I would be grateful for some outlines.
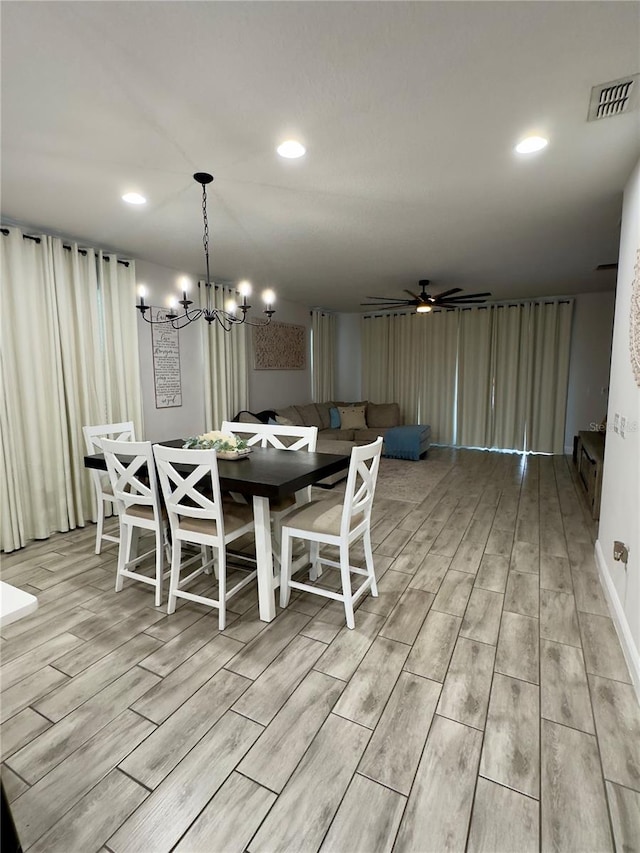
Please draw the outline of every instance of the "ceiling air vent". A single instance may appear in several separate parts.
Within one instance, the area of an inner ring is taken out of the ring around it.
[[[612,117],[632,110],[636,104],[638,92],[638,79],[640,75],[637,74],[596,86],[592,88],[588,114],[588,121]]]

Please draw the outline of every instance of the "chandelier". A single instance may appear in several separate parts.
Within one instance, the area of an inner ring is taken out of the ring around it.
[[[144,302],[146,291],[139,289],[139,302],[136,306],[144,320],[151,324],[169,324],[175,329],[180,329],[202,317],[210,324],[215,321],[227,332],[235,325],[244,324],[256,326],[269,324],[274,313],[273,305],[275,298],[273,290],[265,290],[261,296],[266,305],[263,312],[266,316],[266,320],[248,320],[247,314],[251,307],[247,300],[251,293],[251,285],[245,281],[240,283],[238,288],[241,298],[239,305],[232,299],[228,300],[224,308],[212,307],[212,290],[214,286],[210,280],[209,233],[206,186],[214,180],[211,174],[199,172],[192,176],[202,187],[203,243],[206,265],[206,280],[204,284],[206,291],[205,307],[191,308],[193,302],[188,299],[187,284],[188,280],[182,279],[182,299],[172,298],[169,303],[169,310],[163,313],[161,320],[145,314],[151,307]],[[180,314],[178,306],[183,306]]]

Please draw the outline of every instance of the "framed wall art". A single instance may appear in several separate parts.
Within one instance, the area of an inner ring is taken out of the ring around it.
[[[271,321],[269,325],[253,327],[254,370],[306,370],[307,358],[307,338],[305,326]]]
[[[180,361],[179,332],[170,325],[152,325],[152,342],[153,364],[156,408],[170,408],[182,406],[181,368]],[[167,309],[151,307],[151,316],[154,321],[166,319]]]

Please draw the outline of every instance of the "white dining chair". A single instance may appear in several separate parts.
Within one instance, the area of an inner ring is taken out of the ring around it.
[[[257,424],[226,421],[222,423],[221,432],[244,438],[249,446],[270,447],[283,450],[315,452],[316,448],[318,428],[314,426],[309,427],[289,425]],[[280,565],[280,546],[282,525],[290,512],[311,501],[311,486],[299,490],[293,495],[286,496],[279,500],[270,502],[270,517],[272,529],[273,556]]]
[[[254,530],[253,510],[251,506],[222,498],[215,450],[181,449],[154,444],[154,453],[160,482],[171,529],[172,553],[168,608],[168,613],[174,613],[177,597],[217,608],[219,629],[224,630],[226,622],[226,602],[257,577],[255,565],[231,588],[227,590],[227,570],[226,549],[227,545]],[[214,557],[182,579],[181,552],[183,542],[213,548]],[[184,586],[208,569],[212,564],[215,568],[218,584],[218,599],[187,591]]]
[[[169,569],[165,570],[165,552],[169,551],[166,519],[164,515],[157,483],[156,470],[151,442],[117,441],[103,438],[101,442],[120,523],[120,541],[116,579],[116,593],[122,590],[125,578],[130,578],[153,586],[155,590],[155,606],[161,606],[163,579],[169,575]],[[154,533],[155,547],[142,554],[137,554],[138,539],[141,529]],[[155,552],[155,575],[149,576],[133,569]]]
[[[122,441],[126,440],[135,441],[135,433],[133,421],[89,426],[83,426],[83,432],[87,455],[91,455],[102,452],[101,438],[106,438]],[[96,497],[98,518],[97,524],[95,554],[101,554],[102,540],[119,543],[119,537],[104,533],[105,508],[108,503],[112,508],[115,501],[111,487],[109,476],[95,469],[90,469],[93,484]]]
[[[304,506],[297,508],[288,516],[282,529],[280,593],[281,607],[287,606],[292,588],[344,602],[347,627],[354,629],[354,605],[370,588],[372,596],[378,596],[370,533],[371,514],[383,441],[381,436],[373,444],[352,448],[348,477],[343,500],[337,499],[315,500]],[[311,542],[311,565],[310,580],[318,580],[324,565],[340,570],[342,593],[337,592],[314,585],[292,580],[291,573],[292,540],[298,538]],[[359,539],[363,540],[366,569],[350,565],[350,547]],[[321,544],[337,546],[339,553],[339,563],[320,556],[319,549]],[[351,574],[362,575],[366,578],[353,593],[351,588]]]

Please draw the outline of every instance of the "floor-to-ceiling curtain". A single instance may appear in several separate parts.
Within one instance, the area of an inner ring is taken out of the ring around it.
[[[573,300],[538,301],[531,305],[530,329],[529,336],[530,345],[526,416],[526,445],[528,450],[537,452],[562,453],[564,449],[564,437],[569,366],[571,329],[573,306]]]
[[[479,447],[486,447],[490,444],[491,422],[493,398],[493,384],[491,351],[492,335],[492,312],[489,308],[469,309],[460,310],[459,327],[458,361],[457,416],[457,427],[456,444],[464,446]]]
[[[312,309],[312,398],[314,402],[324,402],[333,400],[334,395],[335,361],[336,339],[336,316],[318,309]]]
[[[527,383],[530,349],[529,336],[531,304],[507,304],[491,306],[493,316],[491,348],[492,353],[493,397],[491,432],[486,446],[507,449],[525,450],[525,430],[527,410]]]
[[[0,409],[2,447],[0,549],[11,552],[33,539],[47,538],[53,531],[67,531],[93,517],[93,495],[83,463],[82,425],[104,422],[110,411],[117,411],[119,419],[139,419],[139,412],[114,406],[107,378],[107,351],[116,346],[104,321],[94,250],[63,246],[62,240],[44,235],[36,239],[25,239],[18,228],[8,228],[9,233],[0,237],[2,253],[1,365],[3,400]],[[139,373],[135,322],[128,344],[134,353],[132,363],[126,365],[139,394]],[[131,290],[131,301],[115,310],[111,321],[126,328],[134,297]]]
[[[218,429],[224,420],[231,420],[240,411],[247,408],[249,399],[248,378],[249,327],[244,324],[235,324],[228,332],[215,321],[210,324],[200,320],[203,349],[203,373],[205,404],[205,425],[207,430]],[[229,300],[237,301],[236,291],[212,284],[210,294],[212,308],[222,309]],[[204,283],[199,283],[200,307],[205,307],[207,295]]]
[[[363,319],[363,393],[365,398],[375,403],[398,402],[405,423],[417,423],[417,417],[421,375],[423,367],[418,356],[420,326],[418,315],[399,314],[370,316]]]
[[[132,261],[120,262],[114,254],[109,255],[99,252],[97,258],[99,293],[102,305],[102,315],[106,355],[105,363],[107,388],[106,401],[106,423],[115,423],[127,420],[134,421],[137,436],[142,434],[142,410],[137,333],[137,312],[130,310],[136,299],[135,265]]]
[[[459,317],[461,312],[453,310],[440,310],[422,315],[416,315],[417,327],[419,331],[419,345],[416,355],[422,370],[419,392],[420,396],[419,409],[416,423],[430,424],[432,441],[441,444],[452,444],[454,440],[454,417],[456,398],[456,381]]]
[[[571,331],[572,299],[529,301],[411,315],[382,315],[364,318],[362,331],[363,387],[365,397],[376,402],[398,401],[405,412],[405,422],[431,423],[433,443],[559,453],[563,452]]]

